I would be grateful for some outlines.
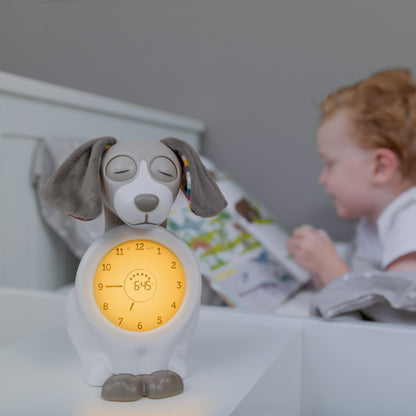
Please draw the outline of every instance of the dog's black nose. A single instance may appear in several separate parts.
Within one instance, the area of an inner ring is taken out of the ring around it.
[[[142,194],[137,196],[136,196],[134,200],[135,204],[140,211],[145,212],[150,212],[154,210],[157,207],[159,203],[159,199],[156,195],[152,194]]]

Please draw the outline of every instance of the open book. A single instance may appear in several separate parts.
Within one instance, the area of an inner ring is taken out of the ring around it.
[[[213,175],[228,202],[227,208],[216,217],[204,219],[190,213],[186,198],[179,195],[168,218],[168,228],[178,234],[193,250],[199,262],[202,275],[210,285],[229,305],[252,311],[263,312],[270,312],[299,290],[309,279],[309,275],[292,261],[285,249],[285,243],[289,235],[277,222],[263,204],[248,194],[237,182],[207,159],[203,158],[204,164]]]

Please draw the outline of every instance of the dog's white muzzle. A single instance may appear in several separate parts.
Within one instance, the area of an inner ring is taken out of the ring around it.
[[[143,160],[140,165],[139,175],[132,181],[120,187],[116,192],[114,196],[114,207],[116,212],[120,219],[128,225],[134,227],[141,227],[147,224],[153,225],[154,224],[158,225],[164,222],[169,214],[174,199],[171,190],[166,186],[154,180],[148,172],[147,165]]]

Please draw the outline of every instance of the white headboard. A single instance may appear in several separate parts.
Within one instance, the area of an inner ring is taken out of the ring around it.
[[[201,137],[205,127],[201,121],[79,91],[0,72],[0,138],[1,142],[0,163],[0,183],[2,191],[0,210],[0,285],[26,288],[55,289],[73,280],[78,262],[64,245],[45,225],[40,218],[37,208],[34,188],[31,183],[31,163],[36,141],[41,138],[73,138],[88,139],[103,136],[113,136],[119,139],[126,138],[146,138],[159,139],[172,136],[186,140],[199,150]]]

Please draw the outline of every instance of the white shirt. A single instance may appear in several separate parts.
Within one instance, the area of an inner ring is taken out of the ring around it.
[[[358,225],[351,258],[350,265],[352,271],[384,270],[390,264],[397,259],[405,255],[416,251],[416,187],[412,187],[400,195],[385,208],[377,221],[377,227],[372,226],[365,219],[361,219]]]

